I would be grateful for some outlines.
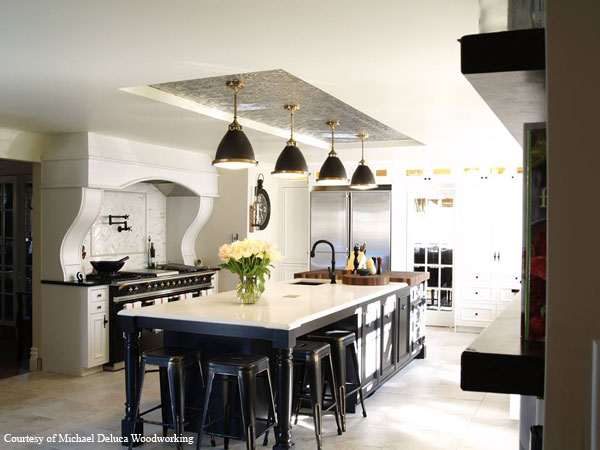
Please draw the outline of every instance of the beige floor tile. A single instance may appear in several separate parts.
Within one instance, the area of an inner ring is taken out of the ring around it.
[[[363,419],[358,406],[358,413],[347,416],[347,432],[341,436],[337,435],[334,417],[324,417],[324,450],[379,450],[384,449],[413,450],[502,449],[517,448],[519,422],[508,420],[508,395],[465,392],[460,389],[460,355],[476,335],[468,333],[455,333],[450,329],[430,328],[427,332],[428,351],[426,360],[415,360],[366,401],[368,417]],[[48,436],[55,433],[104,434],[120,435],[120,422],[124,414],[123,372],[104,372],[84,377],[73,377],[37,372],[0,380],[0,434],[7,432]],[[316,448],[311,418],[302,416],[293,431],[296,450],[312,450]],[[88,445],[45,443],[41,445],[22,445],[12,448],[45,450],[52,449],[122,449],[119,444],[111,443]],[[158,377],[149,375],[144,386],[143,406],[153,406],[159,398]],[[173,449],[173,444],[149,443],[142,446],[143,450]],[[148,436],[161,432],[159,427],[147,426],[144,433]],[[232,441],[230,449],[234,450],[246,448],[243,443]],[[209,439],[205,438],[203,448],[211,448]],[[268,448],[272,447],[274,438],[272,434]],[[222,447],[222,439],[217,439],[217,445]]]

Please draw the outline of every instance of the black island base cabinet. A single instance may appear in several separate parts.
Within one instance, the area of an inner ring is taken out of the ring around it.
[[[217,340],[224,342],[223,349],[240,341],[252,347],[259,347],[270,353],[277,408],[277,425],[275,431],[275,450],[288,449],[292,447],[291,403],[293,378],[292,353],[296,340],[307,334],[322,329],[343,329],[357,333],[358,342],[358,356],[364,392],[367,396],[371,394],[415,358],[425,358],[425,342],[423,316],[425,302],[424,293],[424,283],[411,286],[401,286],[382,295],[341,310],[333,310],[319,318],[304,322],[300,327],[286,330],[258,326],[254,323],[231,325],[214,323],[207,319],[186,320],[146,316],[143,308],[119,317],[126,338],[125,351],[125,381],[126,401],[125,416],[122,422],[122,435],[127,446],[132,433],[143,433],[143,425],[133,417],[133,405],[138,394],[136,383],[139,376],[139,359],[140,355],[139,338],[142,329],[157,328],[164,330],[170,341],[185,343],[201,349],[203,340],[209,339],[213,352],[218,350],[214,344]],[[356,393],[352,398],[348,398],[346,406],[348,412],[355,412],[358,397]],[[347,375],[355,372],[348,367]],[[194,404],[186,398],[186,404]],[[191,431],[194,427],[185,427]],[[162,308],[170,308],[167,304]]]
[[[356,332],[358,337],[360,365],[360,371],[364,388],[364,392],[367,396],[371,394],[415,358],[424,358],[426,353],[423,317],[425,301],[423,284],[404,288],[393,294],[378,298],[363,306],[360,314],[339,322],[341,328]],[[347,401],[349,412],[354,412],[356,401]],[[352,322],[356,323],[354,328]]]

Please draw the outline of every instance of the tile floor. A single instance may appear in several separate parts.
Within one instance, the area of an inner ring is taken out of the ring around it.
[[[324,420],[324,449],[365,450],[392,449],[421,450],[471,450],[518,449],[518,421],[509,419],[509,399],[506,395],[463,392],[459,386],[461,352],[474,338],[474,334],[456,333],[450,330],[431,328],[428,332],[428,359],[414,361],[366,401],[368,417],[364,418],[359,414],[348,416],[348,431],[341,436],[337,436],[334,418],[328,415]],[[16,436],[51,436],[55,433],[77,433],[81,436],[99,433],[119,435],[124,400],[123,371],[114,373],[105,372],[83,378],[74,378],[40,372],[20,375],[0,380],[0,448],[21,449],[122,449],[119,443],[76,444],[70,443],[55,444],[46,442],[40,444],[8,443],[4,441],[6,432]],[[294,430],[295,449],[316,449],[311,418],[302,417]],[[148,381],[143,391],[147,399],[158,395],[157,383]],[[174,444],[146,443],[141,449],[172,449]],[[158,427],[146,426],[146,435],[160,432]],[[232,440],[232,448],[246,448]],[[206,438],[203,444],[211,448]],[[223,443],[217,438],[217,446]]]

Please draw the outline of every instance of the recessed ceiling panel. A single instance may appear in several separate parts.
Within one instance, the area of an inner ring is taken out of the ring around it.
[[[150,87],[181,98],[222,111],[233,113],[233,91],[225,85],[228,80],[240,79],[245,82],[245,87],[238,94],[238,116],[250,120],[281,129],[289,129],[290,123],[289,113],[283,109],[285,104],[300,104],[300,109],[295,116],[295,126],[297,132],[320,140],[329,141],[332,132],[325,122],[329,120],[339,120],[340,124],[336,129],[336,142],[358,142],[356,135],[366,131],[369,135],[369,141],[404,141],[418,144],[409,137],[382,123],[312,85],[283,70],[264,71],[156,84]]]

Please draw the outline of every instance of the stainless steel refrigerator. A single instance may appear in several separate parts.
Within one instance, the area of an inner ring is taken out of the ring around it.
[[[355,243],[367,243],[367,257],[383,257],[382,270],[390,270],[391,264],[391,189],[381,189],[365,192],[338,190],[315,190],[311,192],[310,234],[311,238],[310,245],[320,239],[329,240],[334,246],[335,250],[336,268],[344,269],[349,256]],[[311,260],[311,270],[325,269],[331,265],[331,249],[325,245],[319,245],[316,250],[316,255]]]

